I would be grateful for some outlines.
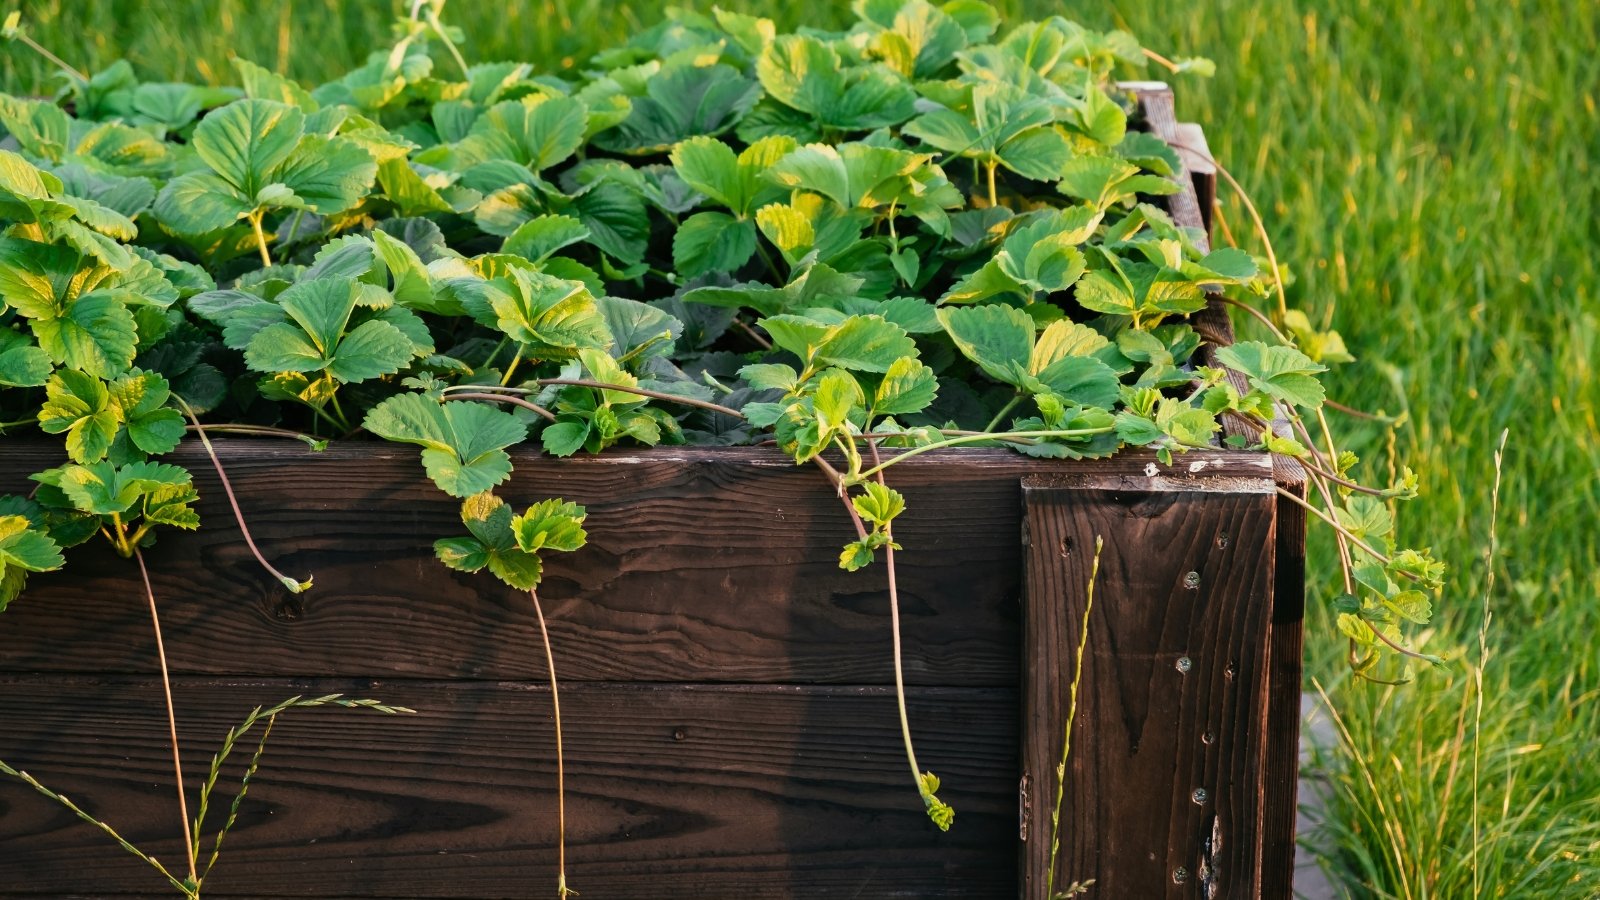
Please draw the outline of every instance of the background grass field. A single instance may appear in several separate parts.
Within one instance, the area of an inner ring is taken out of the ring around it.
[[[1333,591],[1330,544],[1314,538],[1308,672],[1327,688],[1344,727],[1342,744],[1320,761],[1333,781],[1330,823],[1317,842],[1334,876],[1359,898],[1600,898],[1600,378],[1600,293],[1596,257],[1600,252],[1600,3],[1355,0],[1225,0],[1204,4],[999,2],[1009,22],[1060,12],[1094,25],[1128,27],[1154,50],[1215,59],[1216,79],[1178,81],[1180,114],[1205,124],[1213,151],[1259,201],[1281,257],[1297,275],[1290,299],[1335,322],[1358,360],[1329,378],[1334,398],[1405,418],[1393,432],[1347,417],[1335,422],[1376,476],[1406,464],[1421,473],[1424,498],[1403,511],[1403,533],[1450,563],[1454,577],[1426,646],[1453,659],[1408,687],[1390,688],[1350,680],[1325,609]],[[97,68],[125,55],[144,77],[228,82],[232,52],[301,78],[320,81],[383,44],[398,3],[307,0],[292,3],[233,0],[60,0],[22,4],[32,35],[80,68]],[[658,0],[495,3],[455,0],[445,18],[464,29],[469,60],[528,59],[556,72],[659,19]],[[1495,440],[1510,428],[1480,720],[1476,687]],[[726,0],[722,5],[823,27],[847,20],[846,4]],[[49,91],[52,72],[14,45],[0,51],[0,88],[13,93]],[[1235,198],[1224,209],[1242,239],[1246,220]],[[1473,790],[1473,736],[1479,738],[1480,774]]]

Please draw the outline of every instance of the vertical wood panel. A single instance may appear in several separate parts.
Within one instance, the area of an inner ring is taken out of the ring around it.
[[[1098,897],[1257,897],[1266,716],[1265,674],[1275,549],[1275,498],[1267,481],[1250,492],[1224,493],[1087,490],[1031,485],[1025,480],[1025,646],[1023,734],[1023,897],[1043,900],[1050,855],[1050,826],[1071,675],[1097,535],[1105,541],[1089,632],[1064,798],[1056,886],[1093,877]]]
[[[1292,900],[1298,791],[1299,736],[1302,665],[1302,625],[1305,596],[1304,586],[1306,513],[1298,504],[1280,497],[1277,510],[1276,569],[1273,593],[1269,672],[1267,677],[1268,707],[1262,854],[1262,899],[1267,900]],[[1279,473],[1279,485],[1299,497],[1305,497],[1306,483],[1303,470],[1294,461],[1284,460]]]

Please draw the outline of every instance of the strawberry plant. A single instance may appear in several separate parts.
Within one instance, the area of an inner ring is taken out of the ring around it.
[[[1139,446],[1167,461],[1192,448],[1216,448],[1227,416],[1257,435],[1228,444],[1298,457],[1315,490],[1301,503],[1334,530],[1345,580],[1337,617],[1357,673],[1371,678],[1409,678],[1408,626],[1427,624],[1443,567],[1395,538],[1393,502],[1415,493],[1410,472],[1391,487],[1362,486],[1327,427],[1322,373],[1349,354],[1283,302],[1282,268],[1179,226],[1163,206],[1184,171],[1175,150],[1148,131],[1136,101],[1115,79],[1150,62],[1203,72],[1203,60],[1169,64],[1121,32],[1094,32],[1062,18],[1006,26],[978,0],[858,0],[847,32],[778,34],[770,21],[733,12],[677,13],[563,78],[519,62],[469,62],[440,18],[443,0],[421,0],[397,29],[398,43],[338,80],[307,88],[241,60],[236,88],[143,84],[126,64],[86,76],[63,63],[63,89],[48,101],[0,96],[0,220],[0,428],[62,436],[71,463],[39,474],[36,499],[0,498],[0,608],[17,598],[29,573],[60,568],[60,550],[102,533],[123,556],[137,556],[161,525],[196,528],[189,474],[158,460],[190,431],[413,443],[428,477],[461,507],[468,536],[443,537],[434,548],[443,564],[535,592],[544,550],[578,550],[583,511],[552,497],[516,517],[501,496],[518,444],[560,457],[619,445],[776,443],[797,462],[818,467],[855,526],[839,564],[851,571],[884,561],[905,754],[929,817],[942,829],[954,818],[911,746],[901,670],[894,520],[912,513],[886,477],[901,459],[956,446],[1004,447],[1037,458],[1099,458]],[[1276,337],[1209,349],[1189,318],[1214,303],[1248,311]],[[6,34],[43,54],[14,17]],[[310,585],[271,571],[293,591]]]

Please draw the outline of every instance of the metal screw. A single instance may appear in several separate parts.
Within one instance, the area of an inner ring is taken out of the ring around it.
[[[1214,735],[1210,730],[1203,733],[1201,739],[1203,744],[1209,745],[1215,740]]]
[[[1183,583],[1185,587],[1191,590],[1198,589],[1201,582],[1200,574],[1196,571],[1190,571],[1184,576]]]
[[[1187,881],[1189,874],[1188,870],[1181,866],[1174,869],[1172,875],[1174,883],[1178,884],[1182,884]]]
[[[1192,660],[1187,656],[1179,658],[1176,662],[1176,669],[1181,673],[1188,673],[1192,667]]]
[[[1200,805],[1204,805],[1209,800],[1209,793],[1203,788],[1196,788],[1191,794],[1193,802]]]
[[[1230,536],[1226,531],[1219,534],[1216,542],[1219,549],[1226,549],[1230,542]]]

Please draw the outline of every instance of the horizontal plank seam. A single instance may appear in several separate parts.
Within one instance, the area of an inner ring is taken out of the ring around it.
[[[345,689],[338,692],[348,694],[367,690],[378,691],[390,685],[414,688],[454,689],[485,686],[534,691],[550,689],[546,678],[522,680],[507,679],[431,678],[344,676],[229,675],[174,675],[171,679],[174,686],[252,687],[287,686],[298,689],[318,684]],[[754,690],[769,693],[829,693],[846,694],[864,692],[893,694],[893,682],[844,684],[793,682],[683,682],[563,680],[561,690],[658,692],[690,690],[704,692],[750,693]],[[157,684],[160,680],[152,675],[126,674],[108,675],[102,672],[0,672],[0,685],[74,682],[128,685]],[[906,690],[912,693],[1015,693],[1015,687],[998,685],[908,684]],[[360,681],[373,683],[358,687]]]

